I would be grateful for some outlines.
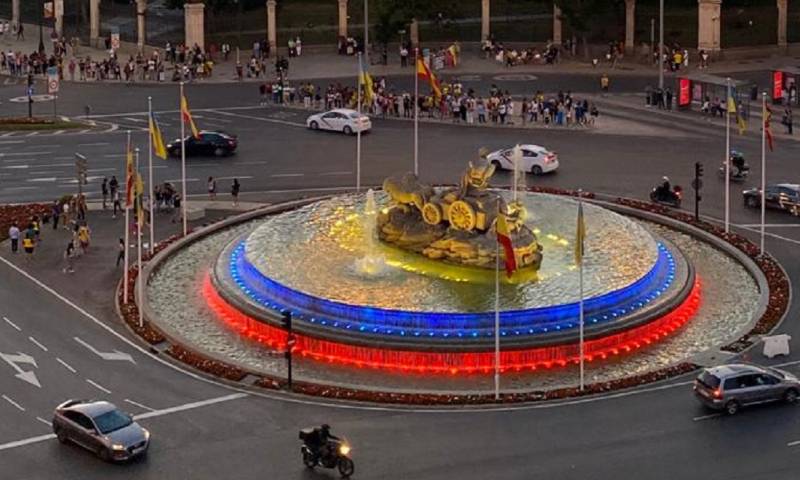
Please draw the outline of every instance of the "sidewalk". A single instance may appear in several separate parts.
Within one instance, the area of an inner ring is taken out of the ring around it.
[[[102,211],[98,205],[91,205],[86,219],[91,230],[91,243],[87,253],[74,259],[74,274],[61,271],[67,263],[62,256],[73,233],[60,226],[54,231],[51,223],[42,225],[41,236],[42,241],[37,245],[33,259],[28,259],[22,251],[12,255],[9,241],[0,243],[0,255],[68,298],[90,311],[100,318],[117,322],[114,303],[115,297],[114,292],[123,273],[123,266],[116,267],[115,263],[118,253],[118,241],[124,234],[124,215],[113,219],[110,211]],[[213,202],[189,202],[188,208],[205,207],[206,216],[190,223],[190,228],[212,222],[263,204],[242,202],[236,210],[228,200]],[[155,231],[158,240],[180,233],[181,223],[171,223],[171,213],[158,213],[156,217]],[[131,264],[136,263],[137,251],[133,235],[129,252]]]

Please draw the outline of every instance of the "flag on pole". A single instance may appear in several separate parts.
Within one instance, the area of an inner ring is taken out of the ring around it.
[[[141,230],[145,220],[144,204],[143,200],[144,196],[144,183],[142,177],[137,171],[135,175],[136,176],[135,187],[135,204],[137,224]]]
[[[359,85],[363,88],[364,92],[364,102],[368,109],[372,105],[374,97],[374,85],[373,80],[371,76],[365,67],[359,62],[360,69],[359,76]]]
[[[739,134],[742,135],[746,132],[747,126],[745,120],[736,107],[736,103],[732,94],[729,94],[727,101],[727,113],[735,115],[737,124],[739,130]]]
[[[770,151],[774,151],[773,136],[771,130],[771,126],[772,112],[771,108],[764,102],[763,107],[762,116],[764,123],[764,129]]]
[[[436,98],[438,99],[442,96],[440,83],[434,74],[426,64],[422,58],[417,58],[417,67],[416,69],[418,78],[429,82],[430,86],[434,93]]]
[[[181,114],[184,122],[189,125],[192,133],[192,136],[196,139],[200,139],[201,137],[199,132],[193,120],[192,114],[189,109],[188,102],[185,96],[181,96]]]
[[[579,201],[576,234],[574,257],[576,265],[581,266],[585,251],[585,237],[586,233],[583,210],[582,202]]]
[[[134,153],[129,136],[126,151],[126,186],[125,209],[133,207],[135,184],[136,174],[134,166]]]
[[[167,159],[167,153],[162,134],[154,113],[151,111],[149,121],[149,132],[152,141],[153,151],[158,158]]]
[[[506,274],[510,278],[517,268],[514,250],[510,235],[510,231],[505,213],[498,213],[496,229],[498,242],[501,244],[504,250]]]

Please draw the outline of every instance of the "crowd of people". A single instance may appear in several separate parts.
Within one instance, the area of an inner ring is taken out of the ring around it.
[[[491,58],[507,67],[522,65],[551,64],[558,63],[560,56],[560,49],[553,42],[548,41],[543,49],[534,46],[526,48],[521,48],[507,47],[501,42],[494,41],[492,38],[487,38],[482,44],[482,50],[486,59]]]

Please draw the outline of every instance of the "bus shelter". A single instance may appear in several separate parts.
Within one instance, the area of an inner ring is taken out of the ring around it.
[[[678,78],[678,107],[682,109],[691,109],[693,104],[701,105],[705,99],[713,102],[716,98],[721,102],[726,102],[728,85],[730,85],[733,98],[737,104],[742,106],[740,114],[745,118],[749,117],[752,85],[748,82],[704,73],[692,73]]]
[[[800,78],[800,68],[796,67],[787,66],[773,70],[772,75],[772,83],[771,92],[773,103],[778,104],[798,105],[797,83]]]

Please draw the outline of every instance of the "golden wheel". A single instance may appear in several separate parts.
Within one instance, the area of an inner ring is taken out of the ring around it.
[[[449,219],[451,226],[457,229],[465,231],[470,231],[474,229],[476,225],[477,217],[476,212],[470,204],[462,200],[459,200],[452,203],[449,209]]]
[[[440,206],[434,203],[426,203],[423,207],[422,212],[422,216],[424,220],[427,224],[434,225],[438,225],[443,220],[443,215],[442,210]]]

